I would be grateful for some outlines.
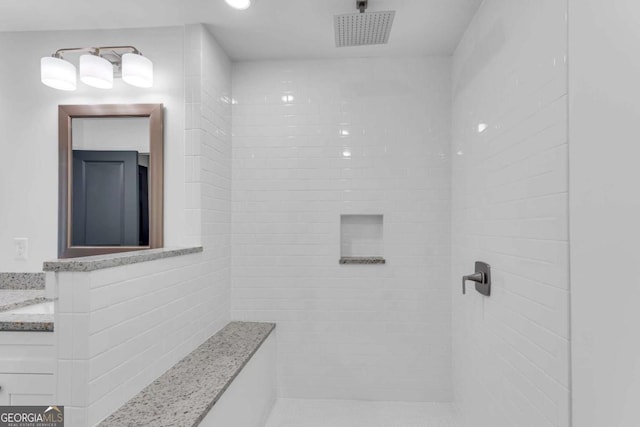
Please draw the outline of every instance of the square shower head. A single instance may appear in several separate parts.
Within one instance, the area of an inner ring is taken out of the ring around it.
[[[395,11],[381,11],[377,12],[353,13],[334,16],[336,47],[359,46],[368,45],[387,44],[395,15]]]

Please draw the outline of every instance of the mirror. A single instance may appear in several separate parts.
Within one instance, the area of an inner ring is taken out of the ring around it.
[[[161,104],[127,104],[123,105],[71,105],[59,106],[59,179],[59,258],[68,258],[163,247],[163,110]]]

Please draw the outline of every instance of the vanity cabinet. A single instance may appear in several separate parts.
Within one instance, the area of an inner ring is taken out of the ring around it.
[[[0,331],[0,405],[49,405],[54,404],[56,386],[55,381],[55,343],[54,332],[14,332]]]
[[[0,383],[3,387],[0,391],[0,405],[22,406],[41,405],[50,405],[54,404],[54,393],[55,387],[53,374],[0,374]]]

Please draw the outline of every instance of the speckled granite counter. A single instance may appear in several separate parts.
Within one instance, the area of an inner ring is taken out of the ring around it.
[[[354,264],[368,265],[379,264],[386,264],[386,260],[381,257],[342,257],[339,261],[340,264],[349,264],[353,265]]]
[[[88,272],[103,269],[150,261],[202,252],[203,247],[190,247],[186,248],[166,248],[135,251],[85,257],[62,259],[44,262],[43,267],[43,271],[60,272]]]
[[[4,273],[3,271],[0,275],[0,289],[19,289],[28,290],[45,289],[45,273]]]
[[[19,332],[54,332],[54,316],[51,314],[29,314],[21,313],[19,314],[0,312],[0,332],[18,331]]]
[[[12,313],[11,310],[29,306],[47,301],[44,290],[26,290],[0,289],[0,331],[53,331],[53,314]]]
[[[170,369],[114,413],[98,425],[102,427],[130,427],[137,426],[193,427],[198,425],[215,404],[234,379],[275,328],[275,323],[231,322],[207,341]]]

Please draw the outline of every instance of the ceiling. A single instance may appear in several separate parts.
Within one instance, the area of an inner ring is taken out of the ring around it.
[[[321,58],[375,56],[447,55],[452,53],[482,0],[369,0],[369,11],[396,10],[396,15],[388,45],[336,48],[334,43],[333,14],[355,13],[355,0],[255,0],[254,6],[244,12],[230,9],[223,0],[113,0],[102,2],[82,0],[1,0],[0,5],[0,31],[72,30],[77,29],[107,29],[170,26],[204,22],[233,60]]]

